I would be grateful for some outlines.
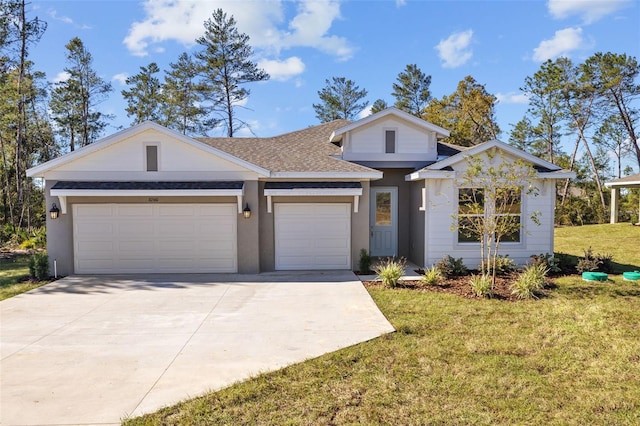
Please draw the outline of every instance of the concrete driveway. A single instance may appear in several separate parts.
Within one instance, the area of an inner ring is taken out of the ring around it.
[[[119,424],[122,417],[139,415],[205,392],[218,389],[261,372],[272,370],[377,337],[394,331],[352,272],[301,273],[297,272],[253,275],[168,275],[127,277],[109,276],[76,276],[66,278],[0,303],[1,338],[0,421],[1,425],[56,425]]]

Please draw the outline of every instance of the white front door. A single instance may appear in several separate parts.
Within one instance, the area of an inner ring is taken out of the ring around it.
[[[397,199],[398,191],[397,187],[372,187],[370,199],[371,200],[370,209],[370,256],[397,256]]]

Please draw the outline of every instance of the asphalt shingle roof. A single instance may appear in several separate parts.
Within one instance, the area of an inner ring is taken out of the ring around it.
[[[359,173],[376,171],[367,167],[346,161],[336,157],[341,155],[340,148],[329,142],[329,137],[333,131],[349,124],[349,120],[335,120],[330,122],[273,137],[259,138],[206,138],[198,137],[194,139],[246,161],[273,172],[332,172],[339,173],[344,172]]]

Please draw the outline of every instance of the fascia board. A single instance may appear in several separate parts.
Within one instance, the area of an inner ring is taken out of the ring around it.
[[[264,196],[362,196],[362,188],[293,188],[291,189],[264,189]]]
[[[430,170],[422,170],[410,174],[405,176],[405,181],[413,181],[427,179],[451,179],[455,178],[458,174],[454,171]]]
[[[88,190],[58,189],[50,189],[51,196],[60,196],[64,197],[73,196],[91,197],[89,196],[106,197],[148,196],[243,196],[243,189],[230,189],[178,190],[100,190],[96,189]]]

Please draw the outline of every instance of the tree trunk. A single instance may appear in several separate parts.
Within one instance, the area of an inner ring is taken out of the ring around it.
[[[581,139],[579,135],[578,137],[575,144],[573,152],[571,157],[569,170],[572,171],[575,163],[575,160],[579,146],[580,141]],[[561,205],[564,205],[567,195],[569,186],[571,179],[566,179],[564,186],[563,191],[561,202]]]

